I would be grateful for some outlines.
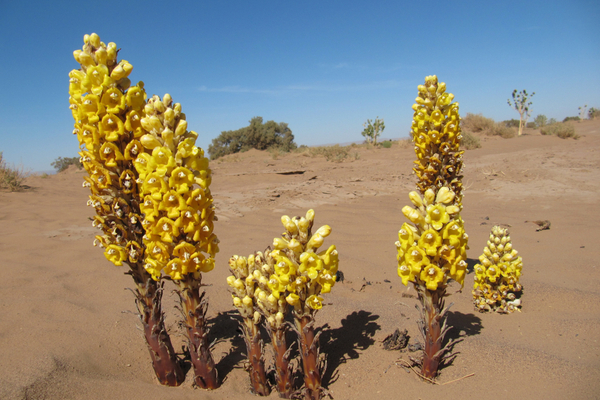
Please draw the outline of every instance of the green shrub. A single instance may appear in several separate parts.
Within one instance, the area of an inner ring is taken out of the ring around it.
[[[467,131],[474,132],[482,132],[486,131],[490,129],[495,125],[495,120],[485,117],[481,114],[477,114],[467,113],[465,117],[461,121],[461,125],[462,129]]]
[[[534,119],[535,127],[540,128],[546,125],[548,121],[547,117],[544,115],[539,115]]]
[[[381,142],[381,146],[384,148],[391,148],[392,146],[392,142],[388,140]]]
[[[593,107],[589,109],[588,114],[588,118],[591,119],[595,119],[600,117],[600,109],[598,109]]]
[[[568,116],[570,117],[566,117],[563,121],[563,122],[574,121],[580,121],[580,117],[578,116]]]
[[[72,158],[66,157],[58,157],[55,161],[50,164],[55,168],[57,172],[61,172],[67,169],[70,165],[75,165],[80,169],[84,168],[80,160],[80,157],[70,157]]]
[[[467,131],[463,131],[462,134],[462,139],[460,143],[461,147],[467,150],[475,149],[477,148],[481,148],[480,140],[479,137],[478,137]]]
[[[573,125],[564,123],[553,123],[555,124],[548,125],[540,129],[541,135],[555,135],[559,137],[564,139],[569,138],[577,139],[580,137],[575,132]]]
[[[506,120],[501,122],[507,127],[512,128],[518,128],[520,123],[520,121],[515,119],[510,119],[512,120]]]
[[[234,131],[223,131],[217,138],[213,139],[208,151],[212,160],[216,159],[225,155],[246,151],[250,149],[267,150],[274,147],[286,152],[289,152],[297,147],[294,141],[294,137],[287,124],[283,122],[279,123],[273,121],[263,122],[263,117],[255,117],[250,120],[250,125]]]
[[[535,129],[536,127],[536,126],[535,122],[528,122],[525,127],[528,128]]]
[[[546,125],[554,124],[558,122],[557,121],[555,118],[550,118],[547,123]]]
[[[3,159],[2,152],[0,152],[0,188],[7,189],[11,191],[19,191],[24,189],[25,187],[23,184],[25,179],[27,175],[22,168],[18,168],[8,165]]]
[[[355,151],[352,155],[347,147],[339,146],[337,144],[333,146],[327,146],[313,147],[309,148],[309,154],[314,157],[317,156],[324,156],[327,161],[336,162],[341,162],[349,158],[353,157],[355,159],[359,159],[359,154]]]

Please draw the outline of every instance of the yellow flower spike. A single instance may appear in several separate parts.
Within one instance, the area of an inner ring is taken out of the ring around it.
[[[426,283],[426,288],[433,291],[437,290],[439,284],[444,282],[444,272],[440,268],[433,264],[430,264],[421,271],[420,275],[420,279]]]
[[[121,119],[113,114],[107,113],[102,119],[99,125],[101,135],[108,141],[117,141],[124,133],[124,125]]]
[[[104,163],[107,167],[116,167],[118,161],[122,161],[124,158],[118,147],[114,144],[109,142],[105,142],[100,149],[100,158]]]
[[[434,229],[439,231],[449,222],[450,218],[443,204],[438,204],[434,205],[429,205],[426,210],[428,215],[425,218],[425,222],[433,226]]]
[[[127,260],[127,252],[125,248],[117,245],[112,244],[107,246],[104,253],[105,257],[115,265],[117,266],[121,266],[123,262]]]
[[[320,296],[315,295],[311,295],[306,299],[306,303],[310,308],[314,310],[318,310],[322,308],[322,304],[323,298]]]
[[[434,257],[438,254],[438,249],[442,244],[442,236],[438,232],[433,229],[426,230],[428,231],[423,232],[418,242],[418,246],[426,252],[428,256]]]
[[[179,194],[187,193],[194,182],[194,174],[188,169],[184,167],[178,167],[173,170],[169,179],[169,186],[176,189]]]

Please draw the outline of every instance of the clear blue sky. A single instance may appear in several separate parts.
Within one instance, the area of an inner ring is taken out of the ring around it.
[[[578,114],[578,106],[600,107],[600,1],[580,1],[332,1],[100,1],[0,1],[0,148],[6,160],[34,171],[52,170],[50,163],[58,157],[74,157],[78,150],[76,138],[71,134],[73,122],[68,106],[68,72],[78,67],[71,53],[83,46],[83,34],[97,32],[105,43],[114,42],[122,49],[118,56],[134,65],[131,81],[144,80],[149,95],[170,93],[186,114],[190,129],[200,133],[198,144],[205,149],[221,131],[243,128],[253,116],[288,123],[298,144],[314,145],[361,141],[362,124],[369,118],[382,117],[387,125],[383,138],[407,137],[412,115],[411,106],[425,75],[436,74],[460,104],[461,114],[480,113],[497,121],[519,117],[506,103],[513,89],[535,91],[532,115],[543,114],[558,119]]]

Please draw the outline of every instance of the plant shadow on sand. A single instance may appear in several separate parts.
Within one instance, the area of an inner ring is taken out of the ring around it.
[[[325,369],[322,373],[322,385],[326,388],[333,383],[339,378],[338,371],[338,367],[349,359],[357,359],[360,354],[357,350],[365,350],[375,343],[374,336],[376,332],[382,328],[375,321],[380,317],[362,309],[361,311],[350,313],[346,318],[341,320],[342,326],[335,329],[330,329],[325,325],[321,334],[320,343],[321,352],[326,354],[327,363]]]
[[[439,368],[441,370],[451,365],[453,361],[459,353],[459,352],[453,350],[457,344],[463,341],[466,337],[480,334],[482,327],[481,318],[471,313],[467,314],[456,311],[447,311],[447,325],[452,327],[447,333],[444,339],[444,343],[447,344],[452,341],[448,347],[446,354],[443,358]]]
[[[240,325],[241,318],[237,310],[232,310],[220,313],[214,318],[208,321],[211,327],[210,332],[210,337],[211,343],[215,344],[222,341],[231,340],[231,348],[216,364],[219,379],[221,384],[226,380],[228,374],[242,361],[246,359],[245,353],[246,349]]]

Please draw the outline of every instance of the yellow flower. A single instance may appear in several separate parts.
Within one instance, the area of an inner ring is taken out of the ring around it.
[[[300,273],[305,274],[309,279],[314,280],[319,276],[319,271],[323,270],[323,260],[314,253],[312,252],[305,252],[300,255],[300,261],[301,263],[298,269]]]
[[[291,305],[294,306],[299,304],[300,300],[298,295],[294,293],[290,293],[286,298],[286,302]]]
[[[432,112],[430,119],[436,128],[440,126],[445,120],[445,118],[441,111],[438,109],[437,109]]]
[[[122,161],[124,158],[119,149],[115,144],[109,142],[105,142],[100,149],[100,157],[104,162],[107,167],[116,167],[118,161]]]
[[[167,215],[170,219],[175,220],[179,218],[181,211],[187,209],[185,201],[181,195],[174,191],[170,189],[163,197],[161,202],[159,206],[159,210],[168,212]]]
[[[124,158],[127,160],[136,160],[140,153],[144,151],[143,147],[139,141],[134,139],[129,142],[126,147],[124,151]]]
[[[100,136],[97,128],[95,125],[85,124],[81,127],[78,137],[80,143],[84,144],[88,150],[94,150],[96,146],[98,146],[100,142]]]
[[[411,268],[411,266],[406,263],[399,263],[397,273],[398,271],[398,275],[402,280],[403,285],[408,285],[408,282],[414,282],[415,275],[420,272],[420,269],[417,269]]]
[[[86,90],[82,85],[83,81],[85,78],[85,73],[80,70],[72,70],[69,74],[69,94],[73,97],[79,99]]]
[[[339,256],[337,251],[335,245],[331,245],[327,250],[322,252],[318,253],[319,259],[323,260],[324,268],[328,270],[330,274],[335,274],[338,269],[339,260]]]
[[[135,192],[135,191],[137,187],[135,180],[135,175],[132,170],[127,169],[122,172],[119,178],[119,182],[123,192],[129,194]]]
[[[269,281],[267,285],[270,290],[272,295],[276,298],[278,299],[280,298],[280,294],[286,290],[286,285],[283,284],[280,280],[278,276],[274,274],[270,276]]]
[[[171,151],[168,148],[160,146],[161,147],[155,147],[152,152],[152,157],[149,164],[149,168],[152,168],[160,177],[164,176],[172,171],[176,164]]]
[[[167,192],[168,190],[167,184],[161,176],[155,173],[147,174],[145,181],[142,185],[143,193],[149,194],[156,200],[161,201],[163,194]]]
[[[196,227],[200,224],[200,216],[191,209],[185,207],[181,212],[181,214],[176,221],[176,226],[182,229],[184,233],[197,232],[197,236],[194,236],[194,240],[199,240],[201,236],[202,229],[196,231]],[[206,226],[205,230],[206,234],[212,231],[208,223],[201,227],[202,228]]]
[[[147,256],[146,260],[148,263],[148,257],[155,260],[162,265],[160,269],[169,261],[170,257],[170,252],[168,248],[167,244],[160,241],[152,241],[146,244],[147,252]],[[161,237],[157,235],[159,238]]]
[[[126,114],[125,129],[129,132],[133,132],[135,138],[137,139],[144,135],[145,132],[141,124],[141,117],[140,113],[136,110],[131,110]]]
[[[107,141],[117,141],[124,132],[124,125],[120,118],[114,115],[109,113],[104,116],[101,121],[99,126],[101,135],[104,136]]]
[[[306,300],[306,304],[311,308],[315,310],[317,310],[321,309],[323,305],[322,304],[323,298],[320,296],[314,295],[310,295]]]
[[[421,270],[423,267],[427,267],[430,263],[430,261],[424,250],[423,250],[417,246],[413,246],[408,249],[405,255],[405,259],[411,268],[417,271]]]
[[[125,102],[125,98],[120,90],[115,87],[113,87],[106,90],[102,96],[101,102],[105,107],[107,112],[115,114],[118,114],[125,109],[126,105]]]
[[[184,159],[184,166],[197,171],[208,171],[208,159],[202,155],[202,152],[197,154],[193,154],[188,157]]]
[[[404,223],[398,233],[399,240],[401,245],[401,249],[405,252],[412,246],[413,246],[415,242],[414,237],[414,232],[412,227],[408,223]]]
[[[433,226],[434,229],[439,231],[444,225],[444,224],[448,223],[450,219],[447,213],[443,204],[438,204],[434,205],[429,205],[426,210],[428,215],[425,218],[425,222]]]
[[[438,254],[438,248],[441,247],[442,241],[442,237],[438,232],[433,229],[430,229],[422,233],[421,237],[418,242],[419,248],[424,249],[427,255],[434,257]]]
[[[183,265],[182,261],[178,258],[173,258],[175,259],[170,260],[166,266],[164,268],[164,272],[168,275],[174,280],[179,280],[183,279],[184,276]]]
[[[500,268],[496,265],[492,265],[486,269],[486,274],[490,282],[494,282],[495,283],[501,271]]]
[[[335,274],[332,275],[331,273],[327,272],[324,271],[324,273],[320,275],[318,281],[322,288],[320,293],[328,293],[332,290],[331,289],[335,284]]]
[[[113,80],[108,76],[108,69],[106,65],[100,65],[96,66],[91,66],[87,68],[86,75],[83,82],[83,86],[87,87],[93,94],[98,96],[102,93],[103,89],[113,84]]]
[[[421,271],[420,275],[420,279],[426,283],[426,288],[433,291],[437,290],[439,284],[444,282],[444,272],[437,266],[433,264],[430,264]]]
[[[79,115],[81,120],[85,121],[89,124],[94,124],[100,120],[100,114],[104,113],[104,108],[100,101],[99,97],[92,94],[88,94],[83,98],[79,107]]]
[[[438,97],[436,102],[436,106],[442,108],[449,105],[452,101],[454,97],[454,95],[450,93],[443,93],[442,95]]]
[[[205,192],[203,188],[198,188],[184,195],[184,198],[186,198],[186,204],[195,210],[200,210],[206,207],[209,201],[208,195],[207,197]]]
[[[442,237],[445,243],[451,246],[457,247],[461,247],[464,233],[464,230],[459,221],[453,221],[445,226],[442,232]]]
[[[406,206],[402,208],[402,212],[409,220],[417,225],[421,225],[425,220],[423,216],[419,210],[417,210],[409,206]]]
[[[104,253],[105,257],[115,265],[117,266],[121,266],[123,261],[127,260],[127,252],[125,248],[117,245],[112,244],[107,246]]]
[[[158,281],[160,280],[161,276],[161,272],[164,267],[165,264],[163,264],[154,259],[150,258],[146,258],[144,266],[144,269],[152,276],[153,280]]]
[[[173,242],[173,237],[178,236],[178,230],[174,222],[170,219],[166,217],[162,217],[157,223],[153,231],[154,234],[159,235],[164,242],[171,243]]]
[[[143,88],[143,84],[141,81],[142,86],[135,86],[128,89],[126,97],[126,103],[129,108],[136,111],[141,111],[144,107],[146,100],[146,94]]]
[[[149,195],[146,195],[143,202],[140,205],[140,210],[144,215],[147,220],[154,222],[156,217],[160,215],[159,209],[160,201],[156,200]]]
[[[191,171],[184,167],[178,167],[173,170],[169,179],[169,186],[176,189],[178,193],[182,194],[188,192],[192,186],[194,182],[194,175]]]
[[[449,274],[450,272],[450,277],[463,286],[464,286],[464,278],[466,273],[467,265],[466,261],[462,260],[458,260],[450,265]]]

